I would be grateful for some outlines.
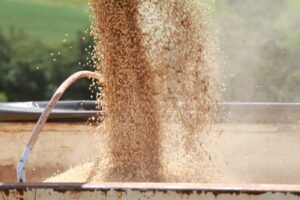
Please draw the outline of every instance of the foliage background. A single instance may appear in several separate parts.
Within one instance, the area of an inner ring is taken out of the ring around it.
[[[253,101],[300,102],[300,13],[300,0],[294,0],[206,0],[212,7],[212,29],[216,30],[222,53],[217,58],[221,70],[219,79],[225,84],[225,89],[222,94],[224,101]],[[0,101],[25,101],[48,100],[59,84],[72,73],[79,70],[91,69],[90,65],[85,65],[87,56],[89,57],[88,51],[93,42],[87,29],[90,25],[87,0],[0,0]],[[63,99],[90,99],[89,81],[82,80],[77,83],[64,95]]]
[[[0,101],[25,101],[48,100],[56,89],[68,76],[77,71],[91,69],[91,67],[85,64],[90,56],[87,50],[90,50],[93,42],[87,29],[90,26],[87,2],[80,0],[66,0],[62,1],[50,0],[1,0],[0,5]],[[68,92],[64,95],[63,99],[90,99],[89,80],[80,80],[71,87]]]

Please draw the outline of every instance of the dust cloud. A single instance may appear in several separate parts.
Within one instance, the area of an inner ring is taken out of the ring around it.
[[[297,8],[299,9],[299,3],[293,3],[292,1],[270,0],[226,0],[222,1],[215,1],[214,27],[217,31],[221,50],[223,54],[218,60],[222,70],[220,77],[225,84],[226,91],[223,93],[224,101],[238,101],[249,102],[253,101],[274,102],[300,101],[300,97],[297,93],[299,82],[299,55],[300,49],[296,46],[297,42],[295,34],[299,28],[299,17],[296,13]]]

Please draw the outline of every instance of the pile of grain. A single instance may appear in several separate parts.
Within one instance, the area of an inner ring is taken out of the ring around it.
[[[212,121],[214,108],[214,81],[213,76],[214,66],[209,57],[208,48],[210,37],[208,32],[207,13],[207,8],[195,0],[91,0],[90,4],[93,12],[93,34],[97,43],[95,56],[101,61],[96,70],[104,76],[103,88],[98,95],[105,113],[104,120],[101,126],[103,130],[99,135],[106,138],[105,150],[108,154],[103,165],[101,158],[96,158],[86,171],[93,175],[84,181],[187,181],[199,174],[203,174],[203,165],[206,161],[202,144],[205,140],[204,134],[206,125]],[[170,128],[170,124],[175,125],[176,129]],[[177,169],[172,172],[172,167]],[[59,179],[50,179],[54,181]]]

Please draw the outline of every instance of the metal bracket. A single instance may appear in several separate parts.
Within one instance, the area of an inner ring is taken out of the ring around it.
[[[18,182],[25,182],[25,166],[29,158],[29,156],[31,152],[31,150],[29,146],[27,146],[24,151],[21,158],[18,163],[16,169]]]

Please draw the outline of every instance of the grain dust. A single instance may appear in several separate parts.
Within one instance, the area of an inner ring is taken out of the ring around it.
[[[104,111],[103,121],[98,136],[105,138],[101,151],[106,151],[107,158],[96,157],[90,164],[78,166],[65,173],[71,180],[90,181],[138,181],[147,182],[151,181],[182,182],[207,182],[212,172],[209,165],[209,157],[205,151],[206,134],[208,125],[213,121],[215,105],[215,90],[216,86],[214,76],[215,65],[210,55],[210,43],[212,38],[208,30],[208,8],[197,0],[90,0],[90,4],[93,14],[93,34],[96,40],[95,55],[96,59],[100,60],[97,65],[97,71],[103,75],[104,80],[101,91],[97,94],[99,105]],[[49,180],[56,181],[67,178],[62,174]],[[75,176],[84,171],[80,177]]]

